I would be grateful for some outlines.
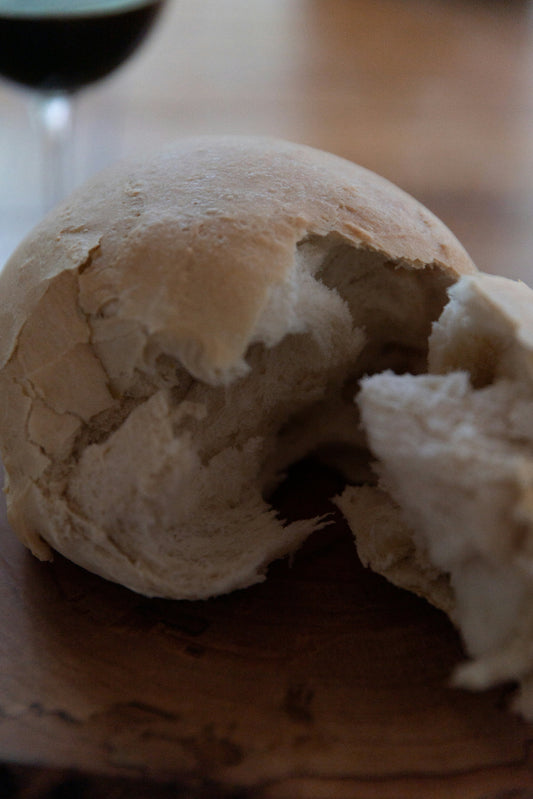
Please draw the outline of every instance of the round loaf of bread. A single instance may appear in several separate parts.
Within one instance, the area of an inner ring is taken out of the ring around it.
[[[8,262],[0,282],[0,436],[10,523],[23,542],[41,559],[55,550],[89,570],[144,594],[197,600],[261,581],[269,562],[294,551],[324,520],[313,518],[286,524],[269,505],[268,496],[289,465],[313,451],[342,450],[347,477],[354,476],[366,443],[354,397],[360,377],[387,369],[417,374],[426,370],[430,329],[447,302],[447,289],[463,274],[476,272],[471,260],[446,227],[416,201],[380,177],[335,156],[290,143],[262,138],[212,138],[187,140],[146,162],[123,164],[93,179],[50,215],[27,238]]]

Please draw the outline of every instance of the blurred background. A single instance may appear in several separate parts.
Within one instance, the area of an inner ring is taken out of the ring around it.
[[[86,89],[78,100],[76,139],[76,183],[118,158],[138,155],[167,145],[178,136],[199,133],[247,133],[279,136],[328,150],[360,163],[393,180],[430,207],[456,233],[480,268],[533,282],[533,5],[525,1],[417,0],[169,0],[155,29],[135,56],[105,80]],[[0,264],[39,216],[39,150],[34,129],[28,122],[27,92],[0,80]]]

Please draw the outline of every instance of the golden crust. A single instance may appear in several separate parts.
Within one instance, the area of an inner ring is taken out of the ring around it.
[[[99,314],[110,302],[118,302],[115,316],[137,320],[152,335],[160,336],[187,360],[187,366],[203,378],[216,379],[226,370],[238,367],[271,287],[287,275],[298,242],[309,236],[335,234],[353,244],[386,253],[390,259],[407,261],[416,267],[434,264],[454,273],[475,271],[471,260],[449,230],[418,202],[379,176],[335,156],[295,144],[265,139],[230,138],[188,139],[145,163],[125,164],[96,178],[40,224],[11,258],[1,277],[0,308],[0,365],[8,361],[23,324],[51,280],[64,271],[91,269],[82,282],[86,311]]]

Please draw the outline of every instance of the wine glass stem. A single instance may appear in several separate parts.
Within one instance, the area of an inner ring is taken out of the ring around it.
[[[45,214],[54,207],[68,195],[75,185],[74,174],[75,162],[73,150],[74,140],[73,132],[74,124],[74,104],[71,94],[44,94],[36,96],[35,103],[35,114],[38,131],[42,145],[42,209]]]

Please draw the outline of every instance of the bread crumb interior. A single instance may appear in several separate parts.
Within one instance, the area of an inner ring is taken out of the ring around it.
[[[357,399],[370,447],[377,460],[380,488],[401,511],[401,518],[417,559],[427,559],[434,576],[417,567],[414,589],[445,610],[458,626],[470,660],[456,670],[455,681],[466,688],[484,688],[506,680],[520,683],[515,705],[530,719],[533,715],[533,670],[530,651],[533,638],[533,474],[533,400],[529,340],[531,333],[530,315],[519,316],[520,304],[533,301],[533,293],[526,287],[486,275],[461,279],[450,291],[450,300],[433,329],[429,342],[429,375],[381,373],[364,379]],[[362,560],[400,586],[413,589],[411,573],[403,571],[402,552],[395,541],[396,521],[382,523],[385,505],[376,507],[380,523],[355,530],[363,499],[356,488],[346,489],[338,504],[351,519]],[[448,575],[448,590],[443,590],[443,575]]]
[[[420,373],[426,366],[428,336],[446,301],[446,289],[451,281],[443,270],[387,260],[381,253],[347,244],[339,235],[306,236],[296,247],[292,272],[269,292],[244,358],[247,373],[223,385],[207,385],[189,374],[162,341],[117,315],[117,305],[83,308],[84,289],[78,289],[79,334],[105,376],[107,405],[86,420],[78,419],[59,454],[47,449],[47,443],[36,429],[33,440],[49,463],[30,498],[24,497],[26,519],[34,502],[35,515],[49,520],[41,535],[55,548],[77,563],[146,593],[192,599],[233,590],[263,579],[269,562],[294,551],[310,533],[327,522],[320,517],[283,523],[267,499],[290,465],[314,451],[353,481],[372,479],[364,455],[366,444],[354,398],[360,378],[371,370]],[[71,275],[65,275],[63,291],[73,290]],[[91,279],[91,267],[79,276],[80,284]]]

